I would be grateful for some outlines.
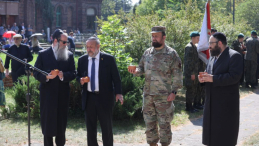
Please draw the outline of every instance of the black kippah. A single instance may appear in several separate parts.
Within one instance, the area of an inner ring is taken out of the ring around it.
[[[225,34],[224,34],[220,32],[215,32],[217,33],[213,34],[213,37],[219,40],[219,41],[223,41],[226,42],[226,38]]]
[[[58,40],[59,37],[60,39],[60,35],[64,33],[61,29],[56,29],[53,34],[52,36],[53,42],[55,38],[56,39]]]

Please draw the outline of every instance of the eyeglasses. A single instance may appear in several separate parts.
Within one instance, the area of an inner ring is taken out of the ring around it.
[[[60,41],[64,44],[69,43],[68,41],[58,40]]]
[[[214,42],[209,42],[209,46],[210,45],[214,43],[218,43],[218,41]]]

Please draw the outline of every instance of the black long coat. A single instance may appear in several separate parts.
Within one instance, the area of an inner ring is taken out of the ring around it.
[[[52,48],[50,48],[39,52],[39,55],[35,64],[35,68],[36,67],[48,73],[52,70],[57,69],[63,72],[64,76],[63,81],[60,80],[58,76],[55,78],[46,82],[46,76],[34,70],[34,77],[40,81],[40,105],[41,123],[42,133],[46,136],[50,136],[65,135],[65,133],[67,122],[67,118],[69,103],[69,97],[70,89],[69,82],[75,79],[76,75],[74,59],[72,53],[68,51],[69,53],[69,59],[66,61],[56,61]]]
[[[11,46],[8,50],[7,53],[8,53],[22,60],[25,59],[27,59],[27,62],[29,62],[33,60],[33,57],[30,51],[28,46],[22,44],[18,47],[15,45]],[[12,73],[11,71],[13,82],[17,82],[18,77],[23,76],[21,75],[26,75],[25,70],[25,66],[21,63],[13,59],[12,58],[11,67]],[[3,66],[7,69],[9,69],[9,66],[11,58],[7,56],[5,62],[5,66]]]
[[[211,146],[232,146],[236,145],[238,136],[239,128],[239,80],[243,72],[243,60],[242,55],[232,49],[226,48],[222,53],[214,65],[215,57],[211,57],[207,66],[206,72],[213,74],[213,83],[205,83],[206,93],[206,101],[204,110],[203,123],[203,144]]]

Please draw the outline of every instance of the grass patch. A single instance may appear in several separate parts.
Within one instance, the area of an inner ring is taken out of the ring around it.
[[[257,133],[253,135],[245,141],[243,145],[246,146],[259,146],[259,132],[257,132]]]

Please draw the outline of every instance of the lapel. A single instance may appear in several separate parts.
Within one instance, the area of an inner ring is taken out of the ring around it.
[[[104,64],[104,58],[103,60],[104,55],[101,51],[100,53],[100,57],[99,64],[99,73],[98,71],[99,84],[100,86],[100,77],[101,77],[103,76],[99,76],[101,75],[99,74],[103,72]]]
[[[224,62],[225,55],[227,55],[229,51],[229,50],[228,46],[222,53],[216,62],[213,67],[213,71],[215,71],[215,70],[218,66]],[[215,57],[214,56],[214,58],[215,58]],[[214,62],[213,61],[213,63],[214,63]]]
[[[86,55],[85,58],[86,59],[82,61],[87,64],[84,66],[86,66],[85,69],[85,71],[84,69],[82,75],[84,76],[88,76],[88,55]]]

